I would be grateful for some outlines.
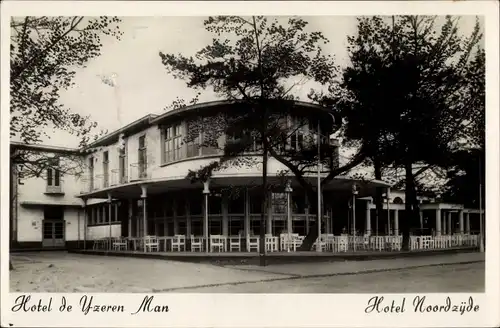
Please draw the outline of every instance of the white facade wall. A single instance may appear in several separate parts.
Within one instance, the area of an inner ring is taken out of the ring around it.
[[[81,206],[84,203],[78,198],[80,182],[77,176],[71,175],[62,175],[61,179],[61,183],[63,194],[52,194],[46,193],[47,182],[45,171],[41,177],[30,177],[24,178],[18,181],[11,181],[17,184],[13,191],[17,193],[14,199],[16,208],[15,214],[16,226],[15,239],[19,242],[41,242],[43,237],[44,205],[57,205],[64,206],[64,217],[66,228],[65,239],[68,241],[78,240],[78,216],[81,215],[81,225],[80,230],[83,237],[83,218]]]
[[[104,238],[108,238],[110,233],[109,232],[109,225],[100,225],[98,226],[94,226],[88,227],[87,241],[88,240],[94,240]],[[112,237],[120,237],[121,235],[121,224],[112,224],[111,227],[111,231]]]

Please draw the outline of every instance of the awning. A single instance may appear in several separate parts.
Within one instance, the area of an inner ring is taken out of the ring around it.
[[[48,200],[44,201],[21,201],[19,205],[28,207],[39,206],[60,206],[77,207],[81,207],[83,206],[83,202],[79,202],[61,201],[53,201]]]

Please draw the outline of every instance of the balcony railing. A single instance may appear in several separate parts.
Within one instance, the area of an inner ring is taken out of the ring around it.
[[[62,187],[62,182],[61,180],[58,186],[52,185],[47,185],[46,188],[45,194],[59,195],[64,194],[63,185]]]
[[[130,165],[130,181],[144,180],[150,178],[150,175],[147,169],[147,164],[145,163],[133,163],[131,164]]]
[[[128,178],[126,174],[119,174],[121,173],[119,169],[115,169],[111,170],[111,186],[115,186],[121,184],[127,183],[128,182]]]

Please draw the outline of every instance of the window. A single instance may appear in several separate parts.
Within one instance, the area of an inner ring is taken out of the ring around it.
[[[127,182],[126,165],[126,153],[125,148],[119,150],[119,183],[123,183]]]
[[[229,214],[241,214],[245,213],[245,198],[244,193],[237,193],[239,194],[230,195],[228,202],[229,202],[228,210]]]
[[[244,221],[242,218],[238,217],[231,217],[230,216],[228,226],[229,224],[229,235],[232,236],[237,236],[241,233],[240,232],[244,230]]]
[[[209,214],[221,214],[222,206],[222,196],[219,194],[217,194],[213,193],[208,196],[208,206]]]
[[[94,178],[94,158],[91,156],[89,159],[88,166],[89,164],[89,186],[90,190],[88,191],[92,191],[94,188],[94,182],[93,184]]]
[[[262,205],[264,200],[264,196],[263,193],[259,193],[253,192],[250,195],[250,213],[253,214],[260,214],[262,211]]]
[[[165,128],[164,133],[164,156],[163,158],[165,163],[175,161],[181,159],[181,149],[182,143],[181,126],[180,124],[176,124]]]
[[[285,193],[273,193],[272,196],[272,204],[274,212],[275,213],[286,213],[287,207],[287,194]]]
[[[48,163],[47,174],[47,185],[56,187],[60,186],[60,171],[58,167],[59,167],[59,159],[55,158],[54,159],[50,159]]]
[[[107,151],[106,150],[103,154],[103,177],[104,179],[103,184],[104,182],[104,187],[108,187],[109,185],[109,152]]]

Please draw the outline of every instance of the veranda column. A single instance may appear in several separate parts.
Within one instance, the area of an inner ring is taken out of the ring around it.
[[[143,211],[143,237],[147,235],[147,206],[146,202],[147,196],[147,186],[145,185],[141,185],[141,191],[142,191],[141,195]],[[143,251],[146,252],[145,246],[144,248],[143,246]]]
[[[83,199],[83,203],[84,219],[84,229],[83,234],[84,238],[83,243],[83,248],[85,251],[86,247],[87,231],[88,218],[87,207],[87,199]]]
[[[310,223],[309,222],[309,209],[308,205],[305,209],[305,215],[306,231],[306,235],[309,234],[309,229],[310,231],[309,227]]]
[[[452,235],[453,234],[452,227],[452,212],[450,211],[448,212],[447,221],[447,231],[448,235]]]
[[[204,218],[203,222],[204,226],[204,234],[206,251],[209,251],[209,227],[208,222],[209,218],[208,215],[209,211],[208,206],[208,197],[210,193],[209,186],[209,182],[208,180],[204,182],[203,183],[204,187],[203,191],[204,199]]]
[[[368,236],[372,235],[371,234],[371,202],[369,199],[366,203],[366,223],[365,225],[366,229],[365,234]]]
[[[465,224],[466,234],[470,234],[470,213],[468,212],[463,213],[465,214]]]
[[[250,233],[250,208],[249,193],[247,188],[245,188],[244,197],[244,227],[245,241],[247,241]]]
[[[459,234],[463,235],[464,233],[464,212],[465,211],[461,210],[459,212]]]
[[[107,203],[108,205],[108,218],[109,234],[109,238],[108,249],[111,250],[112,248],[112,240],[111,242],[112,234],[112,224],[111,226],[112,218],[112,198],[110,193],[108,193]]]
[[[272,192],[268,192],[268,202],[267,215],[266,230],[266,234],[272,235],[272,219],[273,215],[272,196]]]
[[[420,231],[422,234],[423,230],[423,210],[420,210],[419,213],[420,227]]]
[[[164,236],[169,236],[168,222],[167,219],[167,208],[165,207],[163,207],[163,214],[164,230]]]
[[[133,200],[131,199],[129,199],[128,206],[128,236],[129,238],[132,237],[132,225],[133,207]]]
[[[190,237],[192,234],[192,223],[190,211],[189,197],[188,194],[185,194],[185,198],[184,200],[185,206],[186,224],[186,238],[190,238]]]
[[[222,233],[225,237],[229,235],[229,225],[228,206],[229,202],[228,201],[228,195],[225,191],[222,196]]]
[[[331,232],[331,209],[328,209],[326,212],[327,220],[326,218],[326,223],[325,232],[326,234],[330,234]]]
[[[436,224],[436,236],[440,236],[441,234],[441,211],[438,207],[438,209],[436,209],[436,215],[435,213],[436,218],[435,222]]]
[[[173,223],[174,235],[178,235],[179,233],[179,227],[177,213],[177,201],[176,197],[173,197],[172,207],[173,219]]]
[[[394,234],[395,236],[399,236],[399,211],[400,210],[396,209],[394,211]]]
[[[446,212],[443,212],[442,219],[441,218],[442,222],[442,234],[445,235],[447,234],[447,230],[446,217]]]

